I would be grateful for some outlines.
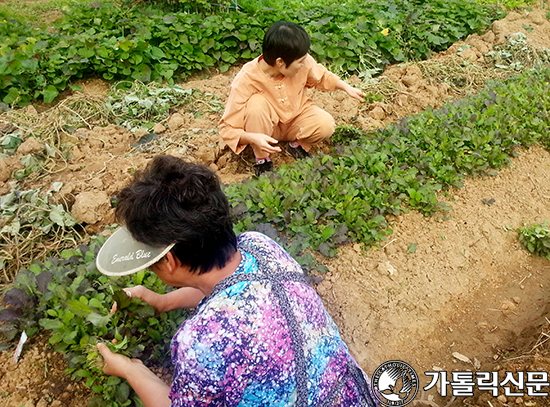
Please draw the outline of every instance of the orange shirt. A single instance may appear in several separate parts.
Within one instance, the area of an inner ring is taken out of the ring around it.
[[[273,107],[282,123],[288,123],[300,114],[304,106],[310,99],[306,93],[306,88],[313,87],[329,91],[334,91],[339,80],[338,76],[330,72],[324,67],[316,62],[311,56],[307,55],[303,66],[294,77],[285,77],[279,80],[272,79],[261,70],[259,63],[260,57],[245,64],[232,83],[224,114],[219,124],[220,136],[234,152],[239,153],[247,146],[239,143],[241,137],[245,132],[244,127],[245,107],[247,102],[252,95],[259,93],[263,95]]]

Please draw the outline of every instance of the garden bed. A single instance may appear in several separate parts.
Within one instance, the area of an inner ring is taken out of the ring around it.
[[[437,197],[452,209],[427,218],[416,212],[387,217],[394,232],[376,247],[368,248],[358,243],[341,246],[336,257],[329,259],[315,252],[316,259],[328,267],[328,273],[318,275],[322,280],[316,287],[355,358],[369,375],[384,361],[395,359],[407,361],[418,371],[476,369],[452,356],[456,351],[480,366],[477,370],[503,370],[511,363],[514,370],[550,369],[547,347],[540,342],[541,332],[549,332],[550,263],[545,259],[532,257],[518,242],[516,228],[550,219],[550,180],[549,175],[550,153],[540,146],[516,152],[520,155],[496,175],[465,179],[464,186],[443,192]],[[76,202],[88,211],[94,210],[97,216],[89,218],[82,234],[107,233],[103,228],[112,223],[112,208],[93,201],[116,194],[150,158],[159,153],[169,153],[209,165],[227,185],[251,177],[252,156],[237,157],[220,144],[215,130],[222,113],[210,107],[194,108],[202,114],[193,114],[183,106],[178,113],[158,122],[166,128],[155,141],[136,147],[139,137],[109,122],[93,124],[97,117],[88,120],[90,125],[75,129],[68,138],[75,143],[70,160],[47,163],[48,174],[31,174],[23,181],[24,189],[47,188],[55,182],[64,182],[56,197],[71,206]],[[476,35],[426,62],[388,67],[383,75],[391,82],[386,99],[362,106],[341,93],[312,92],[314,100],[345,125],[353,124],[365,130],[383,127],[402,117],[421,112],[429,106],[439,108],[446,100],[463,98],[478,91],[474,79],[481,74],[470,69],[459,82],[448,81],[459,74],[435,76],[434,64],[458,58],[480,67],[484,66],[484,54],[513,34],[522,31],[530,44],[538,47],[550,44],[550,24],[545,10],[529,13],[511,13],[481,37]],[[8,406],[83,406],[91,393],[81,384],[75,384],[62,374],[62,355],[52,351],[43,335],[31,338],[17,366],[11,362],[12,351],[0,353],[0,404]],[[194,79],[180,85],[187,89],[198,89],[224,102],[232,79],[238,70],[235,66],[226,73]],[[36,129],[42,121],[50,123],[53,106],[37,105],[24,109],[15,123],[22,128]],[[107,98],[108,85],[100,79],[89,79],[78,83],[86,100]],[[417,396],[444,406],[453,401],[451,397],[443,398],[433,389]],[[515,398],[505,401],[532,406],[549,406],[547,399],[524,399],[519,403]],[[8,167],[24,170],[20,153],[5,160]],[[282,154],[274,158],[276,166],[294,162],[292,157]],[[484,394],[471,400],[473,404],[487,406]],[[0,182],[0,194],[9,193],[9,184]],[[316,153],[330,152],[330,145],[321,145]],[[504,402],[491,398],[492,407],[502,406]],[[1,125],[11,123],[9,116],[3,115]],[[57,134],[66,137],[62,124]],[[427,385],[426,378],[421,376],[421,385]]]

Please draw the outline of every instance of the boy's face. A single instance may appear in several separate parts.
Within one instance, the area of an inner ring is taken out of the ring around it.
[[[277,61],[278,65],[280,60],[281,63],[279,69],[280,73],[286,77],[293,77],[301,70],[304,65],[307,54],[302,57],[295,60],[288,66],[279,58]]]

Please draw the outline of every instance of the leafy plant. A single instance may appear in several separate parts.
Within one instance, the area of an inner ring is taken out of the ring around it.
[[[55,32],[39,31],[13,20],[0,21],[0,33],[6,33],[7,41],[0,46],[0,100],[7,105],[25,105],[38,98],[51,102],[76,79],[95,73],[108,80],[167,81],[171,83],[174,77],[215,67],[224,72],[237,61],[250,60],[261,52],[261,41],[265,30],[272,22],[282,19],[299,22],[309,33],[312,39],[311,53],[320,61],[337,71],[363,71],[381,68],[390,63],[427,57],[431,51],[444,49],[457,40],[486,27],[501,14],[492,9],[464,0],[418,0],[412,1],[397,0],[386,3],[371,3],[322,7],[307,9],[266,10],[250,15],[233,11],[204,16],[182,12],[167,13],[152,8],[120,7],[107,3],[94,2],[67,8],[65,17],[55,24]]]
[[[110,116],[115,123],[123,126],[132,131],[141,128],[151,129],[154,125],[166,119],[168,115],[180,106],[184,106],[195,114],[201,112],[220,112],[224,107],[215,95],[204,93],[197,89],[185,89],[177,85],[164,86],[157,83],[144,84],[138,81],[133,82],[118,82],[111,90],[106,106]]]
[[[62,258],[52,258],[45,262],[32,264],[28,269],[20,271],[15,280],[14,287],[7,292],[4,298],[5,309],[0,310],[0,321],[6,322],[1,329],[4,336],[10,340],[23,330],[30,335],[42,328],[51,331],[50,342],[56,350],[64,352],[69,366],[66,372],[75,380],[82,380],[97,393],[90,406],[118,406],[141,405],[139,399],[133,393],[128,383],[118,377],[106,377],[101,370],[96,345],[99,341],[105,342],[113,351],[141,359],[147,364],[167,367],[170,363],[170,339],[186,316],[186,311],[176,311],[155,315],[153,308],[136,299],[129,298],[121,289],[127,286],[143,284],[160,293],[164,292],[167,287],[150,271],[142,271],[128,277],[112,278],[103,275],[96,269],[94,260],[103,238],[93,239],[90,247],[82,245],[76,250],[61,251]],[[111,314],[110,309],[115,300],[118,304],[118,310]]]
[[[43,193],[40,189],[21,191],[15,190],[0,197],[0,268],[4,273],[7,281],[11,281],[13,275],[22,265],[20,261],[29,261],[45,250],[52,251],[63,245],[65,240],[72,240],[72,236],[79,234],[75,228],[77,221],[63,205],[53,200],[53,193],[60,190],[62,183],[58,182],[52,184],[51,188]]]
[[[519,235],[518,237],[524,248],[533,254],[544,257],[550,261],[550,230],[548,227],[548,221],[545,221],[541,224],[533,224],[529,226],[522,227],[518,229]]]
[[[528,8],[537,2],[537,0],[477,0],[478,3],[485,4],[490,4],[498,6],[503,8],[507,10],[522,9]]]
[[[238,0],[223,0],[213,3],[208,0],[148,0],[148,4],[154,4],[161,7],[163,9],[174,11],[181,11],[190,13],[203,14],[203,15],[216,13],[221,11],[226,12],[231,9],[238,10],[241,8],[237,1]]]

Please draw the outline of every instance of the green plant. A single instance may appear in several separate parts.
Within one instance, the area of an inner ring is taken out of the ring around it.
[[[169,113],[182,106],[196,114],[200,112],[218,112],[223,110],[223,106],[216,96],[202,92],[197,89],[185,89],[176,85],[163,85],[156,83],[144,84],[138,81],[132,82],[120,82],[112,87],[106,105],[110,117],[115,123],[123,126],[133,131],[139,128],[146,128],[150,130],[154,125],[168,118]]]
[[[58,182],[52,184],[51,188],[45,192],[38,189],[23,191],[14,190],[7,194],[0,197],[0,268],[3,272],[6,281],[11,281],[17,270],[44,251],[53,251],[74,243],[73,238],[79,234],[76,229],[77,221],[63,205],[54,201],[53,194],[61,189],[62,183]]]
[[[57,18],[58,15],[66,8],[80,0],[52,0],[45,2],[28,2],[8,1],[0,3],[0,19],[13,19],[21,22],[25,22],[43,30],[45,30],[51,25],[51,21]]]
[[[550,230],[548,227],[548,221],[545,221],[541,224],[533,224],[529,226],[522,227],[518,229],[519,234],[518,237],[524,248],[533,254],[543,257],[550,260]]]
[[[58,351],[64,352],[69,366],[66,372],[75,380],[82,380],[97,393],[90,406],[118,406],[141,405],[126,381],[116,377],[106,377],[101,370],[96,344],[100,341],[105,342],[112,350],[125,355],[142,359],[145,363],[160,366],[170,366],[170,351],[169,346],[171,338],[186,316],[186,311],[176,311],[155,315],[153,308],[136,299],[129,298],[121,289],[127,286],[142,284],[160,293],[165,292],[165,285],[150,271],[142,271],[128,277],[112,278],[102,275],[96,268],[94,259],[104,238],[92,239],[90,246],[81,245],[77,250],[65,250],[61,252],[62,258],[52,258],[43,263],[36,263],[18,273],[13,288],[8,291],[4,298],[5,309],[0,310],[0,321],[6,322],[2,327],[2,334],[8,339],[12,339],[23,330],[30,335],[42,328],[50,331],[49,343]],[[119,309],[113,313],[109,310],[116,300]]]
[[[528,8],[537,2],[537,0],[475,0],[481,4],[491,5],[495,5],[503,8],[507,10],[522,9]]]
[[[338,72],[363,71],[382,68],[389,63],[425,58],[433,51],[445,49],[452,43],[486,27],[501,14],[489,8],[464,0],[421,0],[411,1],[398,0],[387,3],[369,3],[358,5],[337,5],[307,9],[267,10],[251,15],[233,11],[204,16],[182,12],[166,13],[154,8],[119,7],[109,3],[94,2],[67,8],[63,19],[55,23],[55,32],[39,31],[13,20],[0,20],[0,31],[8,38],[0,47],[0,100],[7,105],[25,105],[38,98],[50,103],[76,79],[93,74],[99,75],[108,80],[172,81],[175,75],[184,76],[194,72],[215,67],[223,72],[238,61],[249,60],[259,54],[265,29],[274,21],[282,19],[299,22],[309,33],[312,39],[311,53],[319,60]]]

